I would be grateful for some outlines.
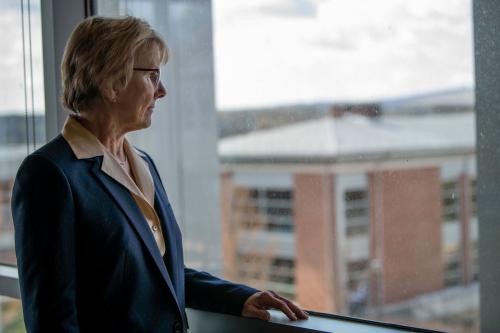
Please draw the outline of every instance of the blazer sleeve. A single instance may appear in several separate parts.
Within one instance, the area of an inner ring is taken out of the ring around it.
[[[71,189],[67,179],[62,170],[46,157],[36,153],[26,157],[17,174],[12,195],[12,209],[15,231],[15,245],[19,275],[19,280],[26,328],[28,333],[49,332],[79,333],[75,297],[75,213]]]
[[[241,315],[244,302],[253,294],[259,291],[246,285],[233,283],[216,277],[206,272],[200,272],[189,268],[185,268],[185,280],[186,306],[197,309],[208,311],[224,313],[238,316]]]

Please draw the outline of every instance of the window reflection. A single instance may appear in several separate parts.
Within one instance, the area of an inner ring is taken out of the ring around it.
[[[26,332],[22,315],[22,308],[21,301],[13,299],[4,296],[0,296],[0,328],[1,332],[6,333],[24,333]]]
[[[45,127],[41,32],[40,2],[36,0],[22,1],[7,0],[0,3],[0,29],[3,33],[0,37],[0,42],[2,53],[0,60],[0,70],[2,74],[2,79],[0,85],[0,263],[16,264],[14,248],[14,234],[10,204],[10,199],[14,178],[18,168],[24,157],[45,142]]]
[[[265,174],[278,170],[292,178],[289,189],[294,207],[283,215],[292,217],[294,240],[292,254],[295,268],[294,298],[306,308],[457,332],[478,332],[478,305],[477,224],[475,204],[475,139],[470,2],[412,3],[401,1],[380,1],[370,4],[353,1],[273,1],[243,4],[214,1],[216,59],[220,133],[219,152],[224,170],[221,176],[223,209],[226,201],[241,195],[240,181],[249,169],[256,170],[254,183],[274,183],[276,179]],[[254,240],[242,237],[247,226],[237,223],[238,206],[223,212],[223,224],[233,237],[224,237],[226,246],[239,250]],[[269,238],[267,243],[258,243],[260,248],[282,248],[278,240]],[[262,240],[272,232],[264,229],[259,236]],[[226,253],[227,268],[234,258]],[[253,266],[260,261],[256,252]],[[250,50],[266,50],[257,55]],[[457,53],[448,53],[452,47]]]
[[[221,226],[225,277],[265,289],[272,288],[294,299],[306,308],[455,332],[478,332],[478,306],[477,223],[475,203],[475,141],[471,1],[352,1],[244,1],[212,0],[218,130],[218,155],[220,163],[220,221],[202,221]],[[159,27],[166,24],[159,14],[160,1],[149,1],[145,7],[134,1],[116,1],[115,11],[143,16]],[[193,72],[176,72],[190,97],[204,101],[194,88]],[[209,237],[193,239],[184,234],[188,244],[202,246],[212,241]],[[183,151],[195,149],[194,138],[191,145],[180,146]],[[182,16],[185,8],[180,5],[174,13]],[[195,220],[187,229],[200,227]],[[117,14],[103,9],[101,14]],[[190,112],[188,107],[174,112]],[[202,95],[214,94],[208,88]],[[189,123],[196,117],[189,113]]]

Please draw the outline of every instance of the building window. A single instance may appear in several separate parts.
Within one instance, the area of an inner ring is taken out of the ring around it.
[[[442,196],[443,218],[443,222],[458,222],[460,214],[459,187],[459,183],[454,180],[452,181],[447,181],[442,184]]]
[[[470,189],[471,209],[471,215],[473,218],[477,217],[477,209],[476,186],[476,180],[474,177],[470,182]]]
[[[293,232],[293,194],[291,190],[285,189],[248,188],[238,187],[235,191],[232,206],[236,223],[243,229],[262,229],[272,231],[278,231]]]
[[[459,197],[460,189],[458,180],[449,180],[442,183],[442,220],[447,224],[443,226],[443,230],[445,241],[443,245],[444,251],[443,255],[444,261],[444,282],[445,286],[454,286],[460,284],[461,276],[461,261],[459,252],[460,244],[459,237],[460,229],[459,225],[460,215],[460,202]],[[450,241],[446,241],[449,237]]]
[[[295,282],[295,260],[288,258],[269,256],[257,253],[239,253],[237,262],[238,268],[238,280],[261,289],[271,289],[292,298],[296,297],[295,296],[294,286]]]
[[[0,207],[1,211],[0,218],[0,231],[2,234],[9,233],[13,234],[13,229],[12,216],[10,206],[11,195],[12,189],[12,181],[8,180],[9,181],[0,181]]]
[[[348,279],[347,283],[348,291],[348,297],[349,311],[350,315],[364,315],[367,307],[369,296],[369,260],[360,260],[358,261],[353,261],[348,263],[347,268]]]
[[[345,205],[346,231],[348,236],[363,234],[368,234],[369,230],[369,205],[368,194],[367,190],[363,189],[347,190],[344,195]]]
[[[472,252],[471,256],[472,258],[472,277],[474,281],[478,281],[479,279],[479,257],[478,244],[477,240],[471,244]]]
[[[459,253],[458,251],[454,251],[445,254],[445,273],[444,280],[446,286],[455,286],[460,284],[461,278],[461,265]]]

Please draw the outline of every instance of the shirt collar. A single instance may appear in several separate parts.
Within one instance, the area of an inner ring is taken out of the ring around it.
[[[62,135],[67,142],[78,159],[85,159],[103,155],[103,161],[101,166],[101,170],[120,183],[137,196],[145,200],[152,207],[154,207],[154,185],[151,173],[147,162],[139,156],[139,152],[133,147],[129,143],[127,139],[124,140],[124,149],[128,159],[132,171],[136,180],[134,181],[120,166],[117,161],[108,150],[97,138],[97,137],[88,130],[75,119],[71,116],[67,118],[62,131]]]
[[[75,119],[71,116],[67,118],[62,131],[62,135],[69,145],[78,159],[85,159],[105,155],[105,151],[106,149],[95,136]]]
[[[154,185],[152,176],[149,168],[149,164],[138,154],[144,155],[138,151],[125,140],[124,144],[124,148],[129,160],[129,164],[132,171],[134,175],[135,181],[140,189],[146,200],[153,208],[154,206]]]

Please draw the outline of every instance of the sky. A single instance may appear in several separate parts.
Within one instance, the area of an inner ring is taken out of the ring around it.
[[[474,82],[471,0],[376,0],[212,0],[214,35],[216,107],[223,110],[291,104],[320,102],[371,101],[459,87],[472,87]],[[0,112],[24,111],[25,103],[21,20],[19,0],[3,0],[0,4],[0,49],[2,53],[0,60]],[[35,110],[43,110],[43,79],[39,2],[32,0],[33,84]],[[28,89],[27,102],[31,107],[31,93]],[[30,66],[27,62],[28,78]]]
[[[23,42],[21,6],[19,0],[0,0],[0,48],[1,52],[0,61],[0,114],[7,113],[24,113],[25,109],[25,101],[27,101],[28,109],[30,113],[33,104],[36,112],[41,112],[44,108],[43,71],[42,56],[41,33],[41,24],[39,4],[39,0],[31,0],[30,11],[31,9],[31,45],[29,42],[27,6],[27,1],[24,2],[25,16],[24,14],[26,69],[26,74],[24,70],[23,55]],[[31,69],[33,69],[33,95],[31,92]],[[29,62],[30,44],[32,47],[32,63]],[[25,77],[27,78],[26,83],[27,90],[25,96]]]
[[[215,60],[216,72],[216,98],[218,107],[222,109],[327,101],[370,101],[458,87],[473,87],[472,5],[470,0],[376,0],[213,0]]]

